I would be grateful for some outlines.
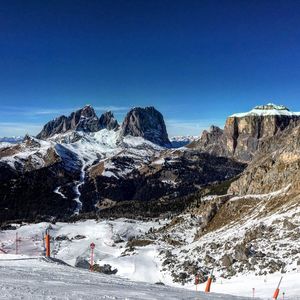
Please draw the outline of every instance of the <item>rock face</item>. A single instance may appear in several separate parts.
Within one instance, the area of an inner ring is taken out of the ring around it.
[[[70,130],[74,130],[90,132],[94,132],[99,130],[99,121],[97,116],[93,108],[89,104],[81,109],[75,112],[71,113],[71,115],[67,117],[63,115],[49,122],[44,126],[42,130],[36,137],[40,139],[45,139],[54,135],[57,134],[66,132]]]
[[[227,118],[223,132],[217,127],[212,127],[210,131],[204,131],[200,139],[190,146],[216,155],[233,157],[241,161],[247,162],[251,161],[255,153],[258,149],[263,141],[275,135],[289,126],[290,123],[300,123],[300,113],[291,112],[285,107],[272,104],[262,106],[258,106],[249,112],[235,114]]]
[[[109,130],[117,130],[119,127],[119,125],[117,121],[114,117],[113,113],[110,111],[109,111],[102,114],[99,120],[99,129],[103,129],[105,128]]]
[[[203,150],[213,155],[222,156],[227,156],[226,145],[224,139],[224,131],[218,127],[213,125],[208,129],[210,130],[205,130],[203,131],[200,139],[194,141],[188,145],[188,148],[195,148]]]
[[[263,194],[273,192],[284,189],[286,189],[292,192],[298,193],[300,189],[300,126],[293,123],[286,129],[276,135],[264,141],[261,145],[253,160],[242,174],[240,178],[231,185],[230,190],[233,193],[242,195],[249,194]]]
[[[169,141],[164,120],[162,114],[153,107],[149,107],[143,108],[138,107],[130,110],[126,116],[124,121],[122,125],[121,136],[123,137],[129,135],[137,137],[142,137],[156,144],[163,146],[170,146],[170,141]]]

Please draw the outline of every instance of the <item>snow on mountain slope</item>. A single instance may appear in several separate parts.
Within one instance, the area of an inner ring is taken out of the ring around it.
[[[256,116],[281,116],[279,115],[286,116],[300,116],[300,112],[293,112],[289,110],[289,109],[282,105],[276,105],[272,103],[268,103],[267,105],[263,105],[254,107],[251,111],[243,113],[237,113],[230,116],[231,117],[237,117]]]
[[[279,279],[283,275],[282,290],[291,299],[296,299],[300,294],[300,254],[298,244],[300,233],[300,225],[299,220],[300,210],[296,199],[287,194],[287,188],[275,193],[260,195],[249,195],[232,198],[232,195],[209,197],[203,198],[195,207],[190,209],[190,214],[180,215],[173,219],[171,223],[152,234],[152,238],[167,250],[161,256],[164,275],[171,274],[175,281],[183,282],[187,288],[193,289],[193,274],[198,273],[204,281],[207,274],[213,269],[217,280],[213,284],[213,290],[217,292],[231,293],[236,295],[251,296],[252,288],[256,288],[256,295],[265,299],[270,298]]]
[[[23,142],[18,144],[11,145],[4,147],[0,147],[0,156],[1,162],[6,163],[14,169],[19,169],[23,167],[27,164],[30,164],[33,168],[37,169],[46,166],[47,162],[47,156],[51,156],[51,149],[53,149],[54,144],[50,141],[45,141],[36,139],[32,137],[26,136]]]
[[[0,137],[0,148],[5,144],[9,145],[14,144],[15,144],[19,143],[23,141],[24,137],[20,136],[13,136],[11,137]]]
[[[0,284],[0,299],[78,299],[102,299],[137,300],[186,300],[191,299],[214,300],[242,300],[251,298],[246,298],[217,294],[206,294],[182,289],[144,283],[139,283],[130,281],[113,276],[104,275],[74,268],[43,258],[29,259],[25,257],[0,255],[0,267],[1,271]]]
[[[73,154],[84,168],[84,170],[90,166],[95,162],[109,158],[125,150],[131,155],[142,157],[153,154],[153,150],[158,151],[164,149],[140,137],[127,136],[120,140],[120,130],[111,130],[103,129],[96,132],[89,133],[72,131],[62,134],[57,134],[46,140],[41,140],[27,136],[23,142],[17,145],[5,144],[0,148],[10,147],[1,151],[1,162],[8,163],[11,167],[16,168],[16,165],[22,165],[27,161],[35,162],[36,169],[45,166],[44,159],[49,149],[55,149],[56,153],[63,159],[65,158],[64,148]],[[71,157],[69,155],[66,160],[70,161]]]

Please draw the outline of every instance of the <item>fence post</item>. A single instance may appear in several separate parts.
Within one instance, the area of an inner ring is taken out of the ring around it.
[[[197,293],[197,289],[199,282],[199,276],[197,273],[195,276],[195,281],[196,291]]]
[[[278,300],[277,299],[279,295],[280,289],[279,288],[283,277],[282,276],[275,291],[273,297],[274,300]]]
[[[91,250],[90,265],[90,271],[93,271],[94,259],[94,252],[95,244],[92,242],[90,245]]]
[[[211,284],[212,283],[213,269],[212,270],[212,271],[209,277],[208,278],[205,289],[205,292],[210,292]]]
[[[51,253],[50,246],[50,236],[47,230],[46,232],[45,239],[46,253],[46,257],[50,257],[50,251]]]

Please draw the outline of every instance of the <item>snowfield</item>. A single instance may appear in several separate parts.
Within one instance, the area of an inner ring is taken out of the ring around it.
[[[182,289],[144,283],[139,283],[119,278],[115,276],[104,275],[75,268],[52,261],[45,258],[33,258],[11,255],[0,255],[0,299],[78,299],[114,299],[133,300],[137,299],[160,300],[188,299],[217,300],[231,300],[248,299],[244,298],[224,295],[198,293]]]

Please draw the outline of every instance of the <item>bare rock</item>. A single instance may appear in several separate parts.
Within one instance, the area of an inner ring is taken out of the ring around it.
[[[122,129],[121,136],[125,136],[129,135],[137,137],[142,137],[156,144],[163,146],[170,146],[170,143],[166,129],[165,123],[162,114],[153,107],[149,107],[143,108],[138,107],[130,110],[126,116],[124,121],[122,125]]]

